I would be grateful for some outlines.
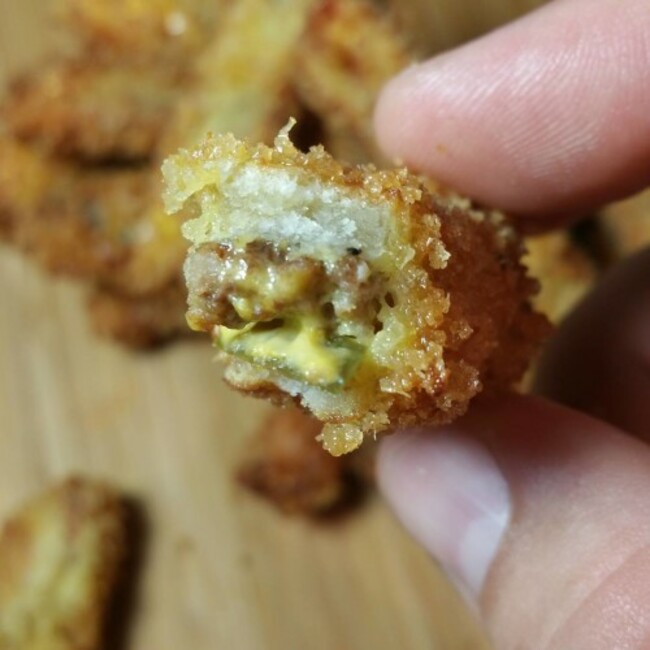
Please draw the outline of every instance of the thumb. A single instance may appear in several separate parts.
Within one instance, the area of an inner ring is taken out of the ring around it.
[[[584,415],[533,397],[509,397],[477,405],[468,417],[438,431],[420,430],[396,434],[383,441],[379,459],[379,482],[389,502],[410,532],[438,559],[456,583],[476,605],[498,650],[538,650],[543,649],[602,650],[642,648],[650,639],[650,453],[643,443]]]

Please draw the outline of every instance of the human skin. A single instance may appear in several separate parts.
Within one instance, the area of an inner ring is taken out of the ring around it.
[[[650,253],[649,249],[614,270],[564,324],[545,351],[537,383],[539,396],[480,400],[465,418],[441,429],[398,432],[383,441],[379,459],[379,482],[388,501],[407,528],[441,564],[475,606],[498,650],[630,650],[650,647],[650,453],[645,440],[650,437]],[[376,136],[386,152],[480,200],[501,207],[546,228],[638,189],[650,181],[650,5],[642,0],[557,0],[542,9],[474,43],[407,70],[385,88],[376,110]]]

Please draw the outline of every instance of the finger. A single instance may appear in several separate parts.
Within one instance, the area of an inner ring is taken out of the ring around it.
[[[599,417],[629,432],[650,439],[650,248],[615,270],[600,283],[596,291],[567,319],[557,334],[549,343],[540,363],[536,385],[538,392],[564,404]]]
[[[387,153],[483,202],[517,214],[536,216],[576,214],[632,192],[650,181],[650,29],[650,4],[645,0],[559,0],[477,41],[409,69],[387,85],[378,102],[375,119],[378,141]]]
[[[384,439],[379,457],[379,479],[382,490],[407,528],[465,589],[476,604],[498,650],[542,650],[640,648],[650,639],[650,500],[640,495],[650,494],[650,453],[643,443],[589,417],[534,397],[512,397],[480,405],[470,416],[438,432],[423,430],[398,434]]]

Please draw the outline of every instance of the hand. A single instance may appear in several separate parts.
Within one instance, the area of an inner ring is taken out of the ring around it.
[[[465,418],[440,430],[396,433],[383,441],[379,462],[380,485],[401,520],[475,604],[498,650],[604,650],[646,648],[650,646],[650,450],[642,438],[650,438],[650,249],[613,272],[563,326],[545,352],[537,387],[544,396],[478,400]],[[474,43],[410,69],[387,86],[375,112],[378,137],[386,152],[478,199],[548,226],[631,192],[650,182],[650,5],[646,0],[560,0]]]

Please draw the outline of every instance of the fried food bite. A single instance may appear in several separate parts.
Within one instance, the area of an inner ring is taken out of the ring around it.
[[[183,150],[163,163],[167,205],[172,212],[184,208],[199,210],[200,217],[186,223],[184,233],[193,244],[184,267],[189,296],[188,322],[192,328],[210,333],[226,361],[226,380],[238,389],[282,401],[296,401],[325,424],[320,440],[334,456],[359,447],[364,437],[395,426],[447,422],[464,412],[471,398],[484,389],[506,388],[520,377],[547,328],[547,321],[531,309],[529,301],[537,288],[520,263],[521,243],[507,219],[499,213],[476,211],[466,200],[438,189],[403,170],[379,171],[372,167],[343,167],[318,146],[305,155],[294,147],[285,128],[272,146],[246,144],[229,135],[211,137],[194,150]]]
[[[87,479],[71,478],[36,499],[7,521],[0,535],[0,647],[4,650],[93,650],[101,647],[106,610],[117,581],[124,554],[126,532],[125,515],[119,498],[111,488]]]
[[[56,154],[92,161],[143,160],[153,155],[181,88],[180,80],[169,75],[161,67],[111,66],[80,60],[60,60],[18,77],[11,83],[2,111],[2,116],[15,138],[36,144]]]

